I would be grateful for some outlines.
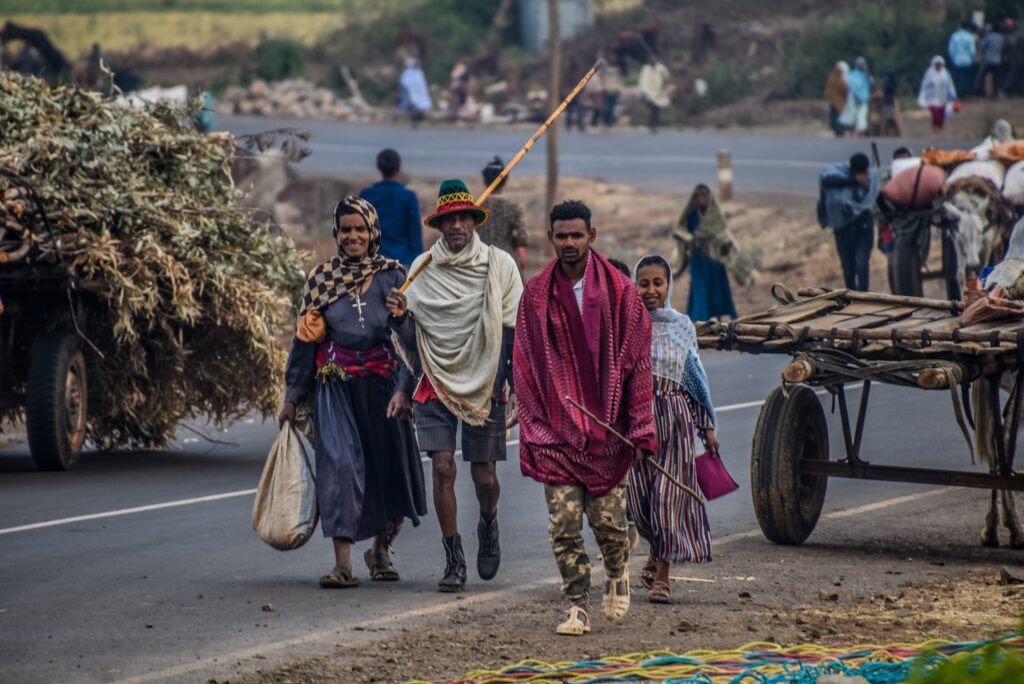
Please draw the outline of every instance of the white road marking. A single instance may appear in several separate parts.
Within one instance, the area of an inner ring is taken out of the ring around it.
[[[70,517],[0,529],[0,535],[16,533],[108,518],[117,517],[165,509],[253,495],[257,492],[254,488],[180,500],[84,515]],[[721,406],[716,409],[716,413],[724,413],[733,411],[759,407],[763,404],[764,400]],[[511,448],[519,445],[520,441],[515,439],[507,442],[507,447]],[[852,385],[847,388],[853,390],[860,388],[860,385]],[[425,464],[430,461],[429,457],[425,456],[421,459]],[[825,394],[825,390],[818,390],[818,394]],[[461,450],[456,452],[456,457],[461,456]]]
[[[916,493],[883,500],[848,509],[841,509],[820,515],[819,522],[847,518],[929,498],[942,494],[952,493],[957,488],[951,487],[941,487]],[[745,539],[762,536],[760,528],[734,533],[713,541],[713,548],[724,546]]]
[[[149,682],[176,681],[199,672],[205,677],[214,673],[225,674],[227,668],[258,656],[264,659],[277,652],[291,659],[298,657],[297,647],[311,647],[338,642],[339,638],[354,631],[364,632],[376,628],[400,625],[410,619],[430,617],[472,605],[508,599],[517,595],[550,586],[558,586],[561,578],[556,576],[538,580],[506,589],[462,596],[458,601],[448,601],[356,623],[343,628],[319,631],[296,638],[267,643],[260,646],[210,657],[158,671],[119,680],[120,684],[145,684]],[[876,511],[925,499],[952,491],[953,487],[943,487],[909,495],[901,496],[849,509],[835,511],[821,516],[821,520],[833,520]],[[761,535],[760,530],[751,530],[726,536],[713,542],[715,549],[740,540]],[[592,569],[597,577],[603,576],[603,569],[599,564]]]
[[[747,402],[724,406],[715,408],[716,415],[717,414],[750,408],[757,408],[763,405],[765,400]]]
[[[116,517],[152,511],[220,500],[255,494],[257,489],[242,490],[149,505],[71,517],[7,528],[0,530],[0,535],[26,531],[106,518]]]
[[[754,401],[734,404],[715,408],[716,415],[717,414],[738,410],[761,407],[765,402],[765,400]],[[849,392],[857,391],[863,388],[863,383],[849,385],[845,388]],[[826,396],[830,393],[824,389],[819,389],[814,392],[819,396]]]

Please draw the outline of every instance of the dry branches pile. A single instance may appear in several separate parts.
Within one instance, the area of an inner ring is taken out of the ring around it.
[[[76,291],[89,293],[87,312],[81,326],[89,366],[90,404],[89,436],[97,446],[162,446],[172,438],[175,426],[186,417],[210,416],[220,423],[252,410],[272,411],[278,398],[284,359],[275,337],[285,323],[304,277],[296,252],[288,239],[273,236],[246,210],[236,207],[236,191],[229,172],[235,147],[228,135],[200,135],[188,125],[189,112],[169,105],[155,105],[143,110],[122,107],[112,98],[66,85],[52,89],[37,79],[0,73],[0,250],[30,232],[31,246],[26,259],[0,265],[0,269],[31,269],[43,264],[62,264],[71,275]],[[75,330],[62,315],[48,315],[45,327]],[[32,211],[31,191],[39,195],[44,211]],[[18,338],[26,353],[30,340],[23,326]]]

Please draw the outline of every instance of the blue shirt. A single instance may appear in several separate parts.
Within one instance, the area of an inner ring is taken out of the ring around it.
[[[948,51],[950,60],[954,66],[962,68],[971,66],[976,54],[976,40],[973,34],[966,30],[961,28],[953,33],[950,38],[948,45]]]
[[[841,229],[852,225],[866,213],[870,218],[870,211],[879,194],[879,180],[877,170],[873,167],[869,168],[869,185],[865,187],[858,185],[851,175],[848,162],[842,162],[825,168],[820,175],[820,196],[818,208],[818,217],[820,226]]]
[[[993,31],[986,34],[981,41],[982,62],[986,65],[1001,65],[1002,61],[1002,53],[1005,42],[1005,37],[1000,32]]]
[[[397,260],[408,268],[414,259],[423,252],[423,232],[417,195],[396,180],[383,180],[362,190],[360,196],[371,203],[377,211],[381,225],[381,243],[379,252],[382,256]]]

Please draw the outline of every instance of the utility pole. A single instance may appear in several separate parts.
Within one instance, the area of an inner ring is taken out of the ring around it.
[[[549,33],[548,46],[550,58],[550,73],[548,93],[548,110],[552,111],[560,104],[562,87],[561,83],[562,69],[560,31],[559,0],[548,0],[548,15]],[[558,185],[558,125],[550,127],[546,140],[547,160],[547,173],[543,225],[547,231],[549,213],[556,200]],[[552,254],[550,244],[547,253]]]

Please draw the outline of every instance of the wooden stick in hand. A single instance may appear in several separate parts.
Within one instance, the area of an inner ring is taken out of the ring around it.
[[[635,451],[637,447],[632,441],[596,416],[584,406],[577,402],[569,396],[565,396],[565,401],[569,402],[594,421]],[[681,482],[671,474],[662,466],[653,459],[647,458],[647,462],[671,482],[693,498],[701,504],[705,503],[701,496],[695,491]]]

